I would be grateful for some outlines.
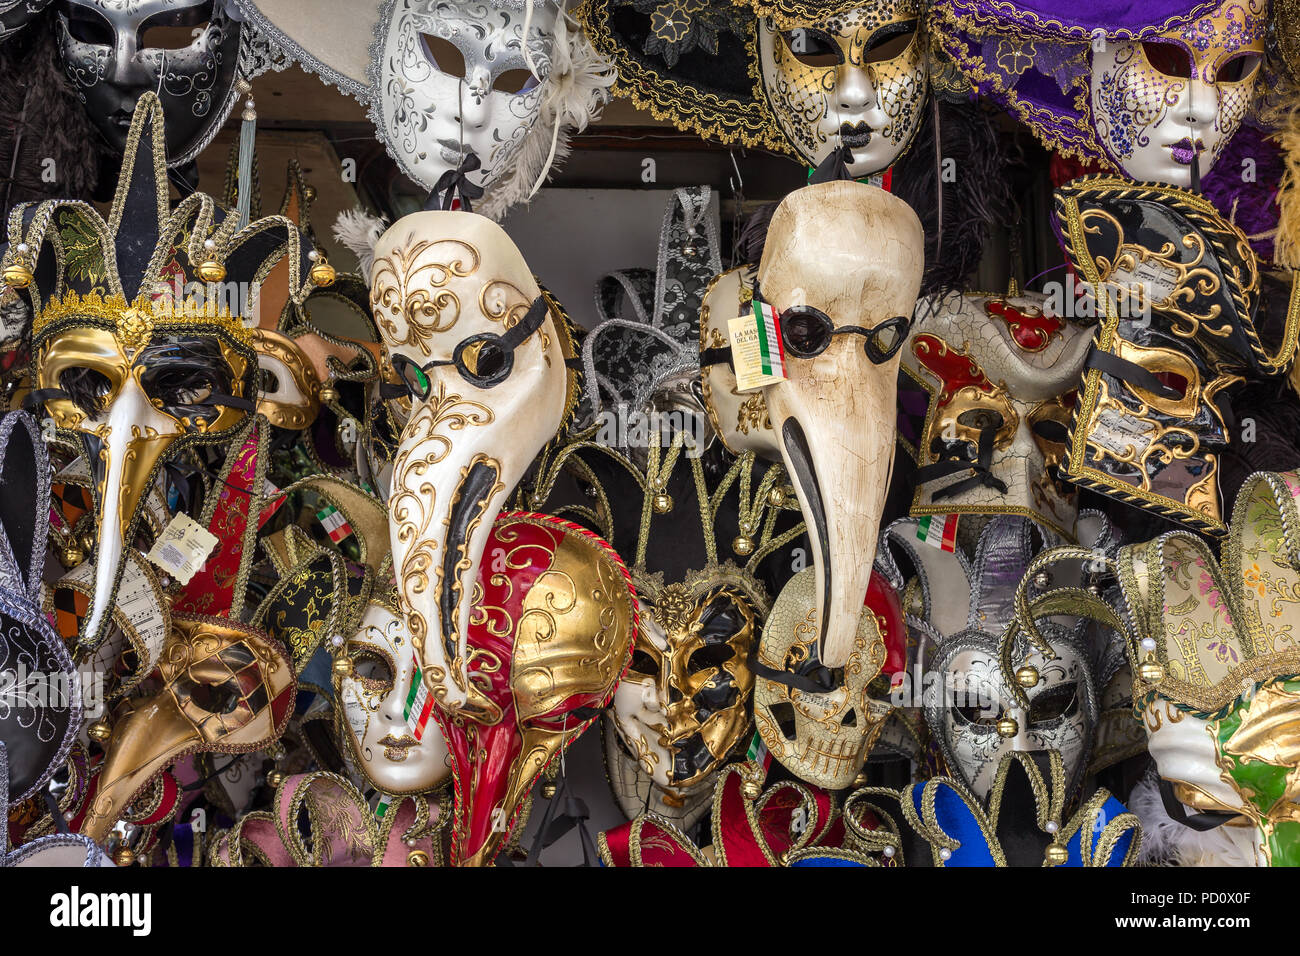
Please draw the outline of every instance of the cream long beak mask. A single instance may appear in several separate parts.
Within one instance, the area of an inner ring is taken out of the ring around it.
[[[389,501],[390,533],[401,612],[419,654],[424,681],[441,706],[492,724],[501,714],[468,678],[467,632],[471,610],[471,593],[494,521],[530,462],[562,425],[576,391],[569,383],[565,357],[572,355],[572,342],[557,306],[540,289],[518,249],[499,226],[476,213],[431,211],[412,214],[392,225],[377,242],[371,276],[372,307],[386,347],[386,359],[402,382],[411,405],[395,456]]]
[[[812,546],[821,662],[830,669],[843,666],[852,651],[873,562],[895,446],[896,382],[901,350],[919,290],[924,256],[922,224],[907,204],[879,188],[851,181],[835,181],[803,187],[787,197],[773,214],[758,272],[759,294],[781,317],[788,379],[761,390],[766,414],[747,411],[730,366],[724,363],[705,369],[705,393],[720,435],[730,448],[755,448],[783,461],[797,493]],[[722,344],[728,319],[738,314],[737,273],[724,273],[707,293],[701,327],[705,343]],[[825,348],[805,359],[794,354],[798,338],[816,342],[818,332],[808,317],[815,312],[834,326],[820,337]]]

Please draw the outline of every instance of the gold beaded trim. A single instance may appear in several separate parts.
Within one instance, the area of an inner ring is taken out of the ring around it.
[[[204,324],[216,324],[240,343],[252,347],[251,332],[226,308],[222,308],[212,301],[201,303],[189,296],[178,306],[172,298],[164,296],[155,300],[142,293],[130,304],[121,294],[103,295],[96,291],[83,296],[73,290],[62,296],[54,298],[39,311],[33,322],[33,335],[37,335],[56,322],[69,317],[106,319],[116,324],[116,335],[132,350],[147,344],[156,328]]]

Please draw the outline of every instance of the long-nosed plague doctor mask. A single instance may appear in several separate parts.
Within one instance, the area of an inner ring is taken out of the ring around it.
[[[920,283],[923,261],[921,224],[907,204],[874,186],[842,180],[806,186],[786,197],[774,213],[759,268],[757,293],[736,269],[719,277],[706,293],[701,325],[703,390],[719,435],[731,450],[752,450],[783,461],[797,495],[812,544],[820,661],[828,668],[842,667],[852,651],[862,605],[867,593],[895,444],[897,373]],[[728,319],[751,311],[755,294],[779,316],[786,357],[787,379],[741,395],[726,348]]]
[[[861,177],[887,169],[907,149],[920,127],[930,89],[921,29],[921,5],[915,0],[877,0],[867,3],[851,3],[823,4],[825,15],[812,21],[779,12],[759,20],[758,37],[764,92],[778,126],[797,155],[810,166],[817,167],[835,150],[847,150],[844,160],[851,177]]]
[[[484,552],[494,519],[540,449],[558,432],[576,401],[577,389],[565,361],[575,356],[565,318],[538,285],[517,248],[498,225],[474,213],[433,211],[409,215],[391,226],[377,243],[371,277],[372,304],[392,371],[403,383],[397,404],[410,403],[394,461],[389,500],[390,530],[399,606],[420,657],[425,680],[441,707],[484,715],[496,709],[467,677],[470,661],[466,642],[471,612],[470,594],[483,562],[495,559]]]

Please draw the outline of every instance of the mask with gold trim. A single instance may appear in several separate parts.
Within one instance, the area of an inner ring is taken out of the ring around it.
[[[1090,336],[1082,329],[1045,312],[1045,300],[1038,295],[1005,297],[970,295],[929,298],[918,304],[916,323],[903,351],[901,389],[920,386],[926,394],[928,411],[917,439],[917,488],[910,511],[912,515],[967,513],[974,514],[1014,513],[1030,517],[1069,539],[1073,537],[1077,506],[1075,488],[1056,478],[1074,398],[1067,394],[1075,388],[1089,348]]]
[[[1132,673],[1134,711],[1145,726],[1148,747],[1161,780],[1163,809],[1147,808],[1148,815],[1162,823],[1164,849],[1174,863],[1191,863],[1205,854],[1205,830],[1216,830],[1217,862],[1239,865],[1293,865],[1300,860],[1300,799],[1293,787],[1300,761],[1300,647],[1297,643],[1300,546],[1299,475],[1259,472],[1242,485],[1234,506],[1227,543],[1218,561],[1203,538],[1181,530],[1120,549],[1117,570],[1124,600],[1094,608],[1091,615],[1126,636]],[[1038,644],[1038,619],[1051,610],[1021,603],[1018,626]],[[1042,567],[1072,555],[1069,551],[1042,554],[1035,565]],[[1169,830],[1167,816],[1183,826]]]
[[[280,736],[292,713],[297,688],[291,664],[277,643],[257,630],[223,618],[177,615],[157,665],[162,686],[153,697],[133,698],[117,710],[96,792],[80,832],[102,843],[136,795],[180,755],[201,752],[236,753],[259,750]]]
[[[489,544],[502,571],[482,570],[475,584],[468,644],[469,678],[494,712],[485,718],[481,711],[434,709],[450,748],[456,795],[450,852],[452,865],[486,865],[494,858],[516,824],[523,801],[542,772],[595,720],[599,710],[610,702],[629,661],[638,625],[639,608],[624,565],[603,540],[575,525],[547,515],[508,512],[490,529]]]
[[[693,588],[684,583],[637,591],[648,601],[640,636],[629,670],[617,690],[612,711],[619,738],[658,788],[681,794],[710,774],[745,740],[749,724],[748,702],[754,686],[747,659],[757,638],[757,613],[746,597],[737,589],[713,585],[706,577]]]
[[[894,452],[898,366],[921,280],[923,255],[921,223],[906,203],[877,188],[849,180],[805,186],[785,198],[773,215],[758,272],[761,297],[779,314],[786,351],[787,379],[747,395],[738,395],[733,365],[712,353],[726,354],[727,320],[749,310],[752,292],[736,272],[724,273],[706,293],[701,325],[703,391],[719,436],[731,451],[753,450],[784,462],[806,522],[815,568],[819,658],[828,667],[842,667],[852,652],[861,606],[867,593]]]
[[[393,463],[389,500],[390,530],[399,607],[420,656],[425,681],[440,705],[451,712],[466,708],[479,719],[496,719],[500,712],[469,678],[470,592],[479,575],[495,518],[538,451],[558,432],[576,403],[577,385],[565,362],[575,357],[565,316],[533,278],[519,250],[496,223],[472,213],[435,211],[412,214],[392,225],[378,241],[371,276],[372,307],[385,342],[387,362],[403,383],[393,401],[410,405]]]
[[[382,601],[372,598],[358,623],[356,632],[347,640],[342,651],[351,661],[351,669],[345,673],[335,670],[334,685],[341,727],[340,734],[347,742],[357,767],[377,790],[391,795],[423,793],[437,788],[450,774],[447,745],[436,723],[430,720],[418,737],[410,730],[404,713],[418,672],[414,648],[400,616]]]
[[[871,3],[839,3],[815,21],[784,17],[765,17],[759,21],[758,40],[765,93],[773,115],[793,150],[810,166],[817,166],[837,148],[846,147],[849,153],[845,161],[851,176],[860,177],[887,169],[905,151],[919,130],[930,90],[921,32],[921,5],[915,0],[877,0]]]
[[[1221,534],[1225,531],[1220,490],[1220,458],[1236,439],[1231,394],[1246,379],[1278,378],[1290,368],[1300,325],[1300,297],[1290,275],[1262,271],[1245,235],[1204,199],[1173,187],[1137,185],[1117,177],[1095,176],[1081,179],[1056,190],[1056,216],[1069,260],[1083,278],[1101,323],[1077,389],[1079,398],[1069,432],[1063,470],[1069,480],[1202,531]],[[1279,329],[1280,344],[1261,341],[1261,328]]]
[[[191,445],[226,442],[253,409],[257,366],[249,332],[240,319],[255,299],[256,281],[278,260],[289,259],[292,297],[300,302],[310,287],[308,274],[314,254],[307,239],[284,217],[265,217],[242,228],[207,195],[193,192],[173,210],[169,203],[162,110],[158,99],[150,92],[137,103],[118,186],[107,221],[85,202],[54,200],[16,207],[10,215],[4,274],[30,296],[35,316],[32,335],[36,388],[29,402],[43,401],[58,427],[79,434],[95,485],[97,545],[94,599],[80,636],[91,646],[99,641],[120,579],[122,550],[135,545],[144,499],[164,463]]]

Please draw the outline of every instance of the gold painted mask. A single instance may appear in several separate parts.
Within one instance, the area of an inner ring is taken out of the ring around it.
[[[920,34],[920,8],[916,0],[879,0],[814,23],[777,24],[771,17],[760,21],[759,42],[764,89],[779,126],[796,153],[814,167],[842,144],[850,149],[849,173],[856,178],[887,169],[906,149],[919,129],[928,92],[928,74]]]
[[[267,329],[255,328],[251,330],[252,344],[256,350],[260,379],[257,409],[275,427],[301,432],[313,423],[320,408],[320,380],[312,363],[293,339]]]

